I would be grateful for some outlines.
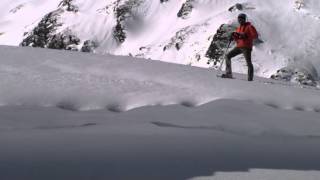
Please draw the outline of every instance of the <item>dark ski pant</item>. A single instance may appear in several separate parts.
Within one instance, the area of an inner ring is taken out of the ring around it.
[[[244,55],[248,68],[248,80],[251,81],[253,80],[254,72],[254,70],[251,58],[252,49],[248,48],[240,48],[236,47],[230,51],[226,56],[226,74],[231,75],[232,75],[232,72],[231,59],[236,56],[242,54]]]

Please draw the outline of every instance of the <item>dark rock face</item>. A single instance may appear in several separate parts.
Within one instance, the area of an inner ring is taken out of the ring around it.
[[[160,3],[168,2],[170,0],[160,0]]]
[[[127,21],[134,16],[132,11],[133,11],[134,8],[138,7],[145,1],[143,0],[128,0],[121,5],[117,5],[114,10],[114,13],[116,17],[117,21],[117,23],[113,30],[113,35],[117,42],[119,43],[123,43],[125,40],[127,36],[125,31],[126,25],[126,21]],[[120,3],[119,0],[118,3]]]
[[[188,18],[189,15],[192,11],[194,7],[193,5],[194,1],[195,0],[186,0],[186,1],[182,6],[177,15],[180,18],[184,19]]]
[[[80,41],[80,39],[71,33],[72,32],[68,30],[63,33],[59,33],[54,35],[51,37],[47,47],[51,49],[59,49],[70,50],[77,51],[77,45],[79,45]]]
[[[63,8],[67,11],[78,12],[79,10],[79,8],[73,4],[73,0],[64,0],[60,2],[58,7],[61,8]]]
[[[82,52],[94,52],[94,49],[98,47],[98,43],[94,41],[90,40],[86,40],[83,45],[81,49]]]
[[[48,44],[51,39],[57,28],[58,27],[62,25],[58,23],[59,14],[61,13],[61,9],[56,11],[51,12],[45,16],[33,30],[28,34],[26,34],[27,36],[22,42],[20,45],[23,46],[42,47],[43,48],[47,47]]]
[[[313,74],[309,71],[303,68],[299,67],[289,66],[290,67],[286,67],[279,70],[273,75],[271,77],[272,79],[286,81],[295,83],[308,86],[317,86],[317,83]]]
[[[60,9],[57,10],[52,12],[46,15],[39,23],[30,33],[26,34],[27,36],[22,42],[20,45],[23,46],[28,46],[45,48],[56,49],[73,50],[77,50],[77,46],[79,45],[80,41],[80,39],[74,35],[70,29],[67,29],[62,32],[58,33],[56,33],[57,28],[63,25],[59,23],[59,19],[60,15],[64,10]]]
[[[213,63],[214,67],[218,67],[216,66],[221,62],[224,57],[224,54],[229,43],[229,41],[231,34],[236,28],[234,25],[224,24],[223,23],[217,31],[212,40],[211,44],[208,49],[205,56],[208,58],[209,58],[208,63],[209,64]]]
[[[241,11],[248,10],[252,10],[256,9],[252,4],[248,3],[236,3],[235,5],[231,6],[228,10],[231,12]]]
[[[119,21],[115,27],[114,26],[113,32],[113,36],[116,40],[118,43],[122,43],[124,42],[126,38],[126,34],[124,28],[120,22]]]
[[[236,4],[228,9],[230,12],[233,12],[238,10],[241,11],[244,9],[244,5],[239,3]]]
[[[185,28],[184,28],[177,32],[173,38],[171,38],[170,42],[166,45],[164,46],[163,51],[165,51],[169,49],[174,46],[177,49],[175,50],[180,50],[184,44],[186,39],[187,39],[189,35],[195,32],[196,32],[196,27],[193,27],[189,26]]]

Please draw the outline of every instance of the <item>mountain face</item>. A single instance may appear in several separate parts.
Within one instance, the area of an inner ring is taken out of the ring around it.
[[[306,85],[316,86],[320,69],[320,57],[319,53],[320,45],[320,35],[317,31],[320,27],[320,2],[316,0],[284,0],[280,2],[276,0],[263,1],[258,0],[126,0],[17,0],[13,2],[9,0],[5,0],[0,6],[0,44],[27,46],[88,52],[103,54],[108,53],[119,55],[127,55],[142,58],[159,60],[203,67],[219,67],[228,43],[228,38],[231,32],[238,26],[236,18],[239,13],[247,13],[249,20],[259,31],[259,38],[255,43],[253,54],[253,61],[257,75],[281,80],[297,82]],[[233,59],[233,68],[235,72],[243,73],[247,71],[244,59],[241,56]]]

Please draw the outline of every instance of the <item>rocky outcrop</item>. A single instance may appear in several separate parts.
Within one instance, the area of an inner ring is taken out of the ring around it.
[[[231,12],[241,11],[248,10],[252,10],[257,9],[252,5],[254,4],[248,3],[236,3],[236,4],[232,6],[227,10]]]
[[[225,52],[229,43],[230,38],[231,34],[235,29],[236,27],[233,25],[226,24],[222,24],[215,34],[212,39],[212,41],[207,51],[205,56],[209,59],[207,63],[209,64],[213,64],[214,67],[217,67],[220,63],[224,57]]]
[[[63,25],[59,23],[59,19],[60,15],[64,10],[63,9],[59,9],[57,10],[52,12],[46,15],[39,23],[31,32],[26,34],[27,37],[22,41],[21,46],[28,46],[45,48],[56,49],[73,50],[77,50],[77,46],[79,45],[80,41],[80,39],[74,35],[70,29],[67,29],[62,32],[58,33],[56,33],[57,28],[58,28]]]
[[[29,33],[25,33],[26,38],[22,40],[21,46],[26,46],[39,47],[46,48],[48,45],[58,27],[62,25],[58,21],[58,19],[62,10],[58,10],[54,11],[44,16],[44,17],[33,30]]]
[[[123,1],[119,1],[114,10],[114,15],[115,13],[117,23],[113,30],[113,36],[118,43],[123,43],[125,40],[127,36],[125,30],[127,21],[133,18],[133,12],[134,8],[136,8],[144,2],[144,0],[129,0],[122,2]]]
[[[177,32],[176,32],[175,36],[171,38],[170,42],[166,45],[164,46],[163,51],[165,51],[173,47],[177,48],[176,49],[176,50],[180,50],[184,44],[186,39],[193,33],[195,33],[197,28],[189,26],[182,29]]]
[[[86,40],[83,45],[81,49],[82,52],[94,52],[94,49],[98,47],[98,43],[95,41],[90,40]]]
[[[289,67],[285,67],[279,70],[273,75],[270,77],[273,79],[278,80],[291,82],[299,84],[308,86],[312,86],[316,87],[318,85],[316,79],[316,70],[312,70],[312,72],[311,73],[310,69],[304,68],[300,66],[287,66]]]
[[[45,48],[55,49],[70,50],[77,51],[81,41],[72,31],[71,29],[66,29],[61,32],[56,32],[58,28],[62,26],[62,23],[59,22],[60,15],[65,11],[63,9],[59,8],[59,9],[48,14],[44,16],[44,17],[38,24],[31,32],[25,34],[25,38],[20,45],[23,46],[27,46]]]
[[[113,32],[113,36],[118,43],[123,43],[125,40],[127,36],[125,30],[123,29],[125,29],[123,25],[118,21],[117,25],[114,27]]]
[[[170,0],[160,0],[160,3],[168,2]]]
[[[195,0],[186,0],[185,4],[184,2],[183,4],[177,15],[180,18],[184,19],[188,18],[194,7],[193,5],[194,1]]]
[[[58,7],[61,8],[65,9],[66,11],[77,12],[79,11],[79,8],[75,5],[73,4],[73,0],[63,0],[59,3]]]
[[[72,34],[71,30],[66,29],[63,33],[59,33],[52,36],[49,41],[47,47],[51,49],[56,49],[71,50],[76,51],[78,50],[77,46],[79,45],[80,41],[80,39],[76,36]]]
[[[244,9],[244,5],[240,3],[238,3],[228,9],[230,12],[233,12],[238,10],[241,11]]]

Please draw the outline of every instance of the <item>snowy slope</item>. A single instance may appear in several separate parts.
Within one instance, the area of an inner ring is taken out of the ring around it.
[[[244,179],[253,179],[274,180],[287,179],[294,180],[302,180],[300,179],[309,180],[314,180],[319,179],[319,172],[315,171],[310,171],[306,172],[302,171],[298,171],[278,170],[269,170],[253,169],[248,172],[244,172],[226,173],[217,173],[216,175],[205,177],[199,177],[191,179],[193,180],[227,180]]]
[[[66,106],[67,109],[84,110],[104,109],[109,107],[124,111],[147,105],[185,104],[195,106],[219,99],[232,99],[245,100],[260,104],[266,104],[285,109],[299,109],[309,111],[320,111],[319,98],[319,90],[315,88],[305,87],[305,89],[290,83],[277,83],[276,81],[258,78],[256,83],[245,82],[246,76],[238,76],[243,81],[235,81],[216,78],[216,72],[213,70],[163,63],[157,61],[153,62],[134,58],[108,55],[104,56],[73,52],[72,53],[28,48],[1,47],[0,53],[7,58],[1,59],[0,76],[1,91],[0,96],[0,104],[5,105]]]
[[[280,179],[306,177],[312,179],[319,179],[320,121],[319,90],[309,87],[304,88],[294,84],[280,82],[268,79],[260,78],[253,82],[247,82],[245,76],[236,75],[237,79],[227,80],[216,78],[216,71],[194,67],[109,55],[97,55],[75,52],[28,48],[0,46],[0,53],[0,135],[0,179],[8,180],[29,179],[65,180],[74,179],[82,180],[91,179],[144,179],[161,180],[237,178],[241,180],[252,180],[258,177]]]
[[[269,77],[281,68],[288,66],[294,71],[305,72],[311,74],[313,79],[317,80],[320,67],[318,50],[320,46],[318,42],[320,38],[318,33],[320,17],[319,11],[320,5],[318,0],[301,1],[302,5],[297,7],[294,0],[285,0],[281,1],[275,0],[266,1],[256,0],[209,0],[205,1],[199,0],[170,0],[162,2],[158,0],[110,0],[106,1],[102,0],[91,1],[85,0],[64,0],[71,5],[61,5],[59,0],[44,0],[40,1],[32,0],[23,0],[11,1],[7,0],[0,5],[1,12],[0,17],[0,44],[11,45],[19,45],[32,31],[44,17],[44,15],[54,11],[58,14],[52,18],[57,18],[58,24],[52,34],[71,34],[79,39],[74,41],[75,47],[67,47],[79,49],[85,44],[92,44],[96,53],[108,53],[120,55],[128,55],[184,64],[190,64],[196,66],[207,67],[208,58],[205,56],[214,35],[221,24],[234,24],[236,17],[241,11],[237,10],[231,12],[227,10],[237,3],[242,3],[243,12],[249,14],[249,19],[257,28],[263,43],[255,47],[254,54],[254,65],[258,76]],[[246,67],[242,57],[234,61],[234,71],[241,73],[246,73]],[[24,37],[23,32],[28,32]],[[192,7],[190,9],[183,7]]]

